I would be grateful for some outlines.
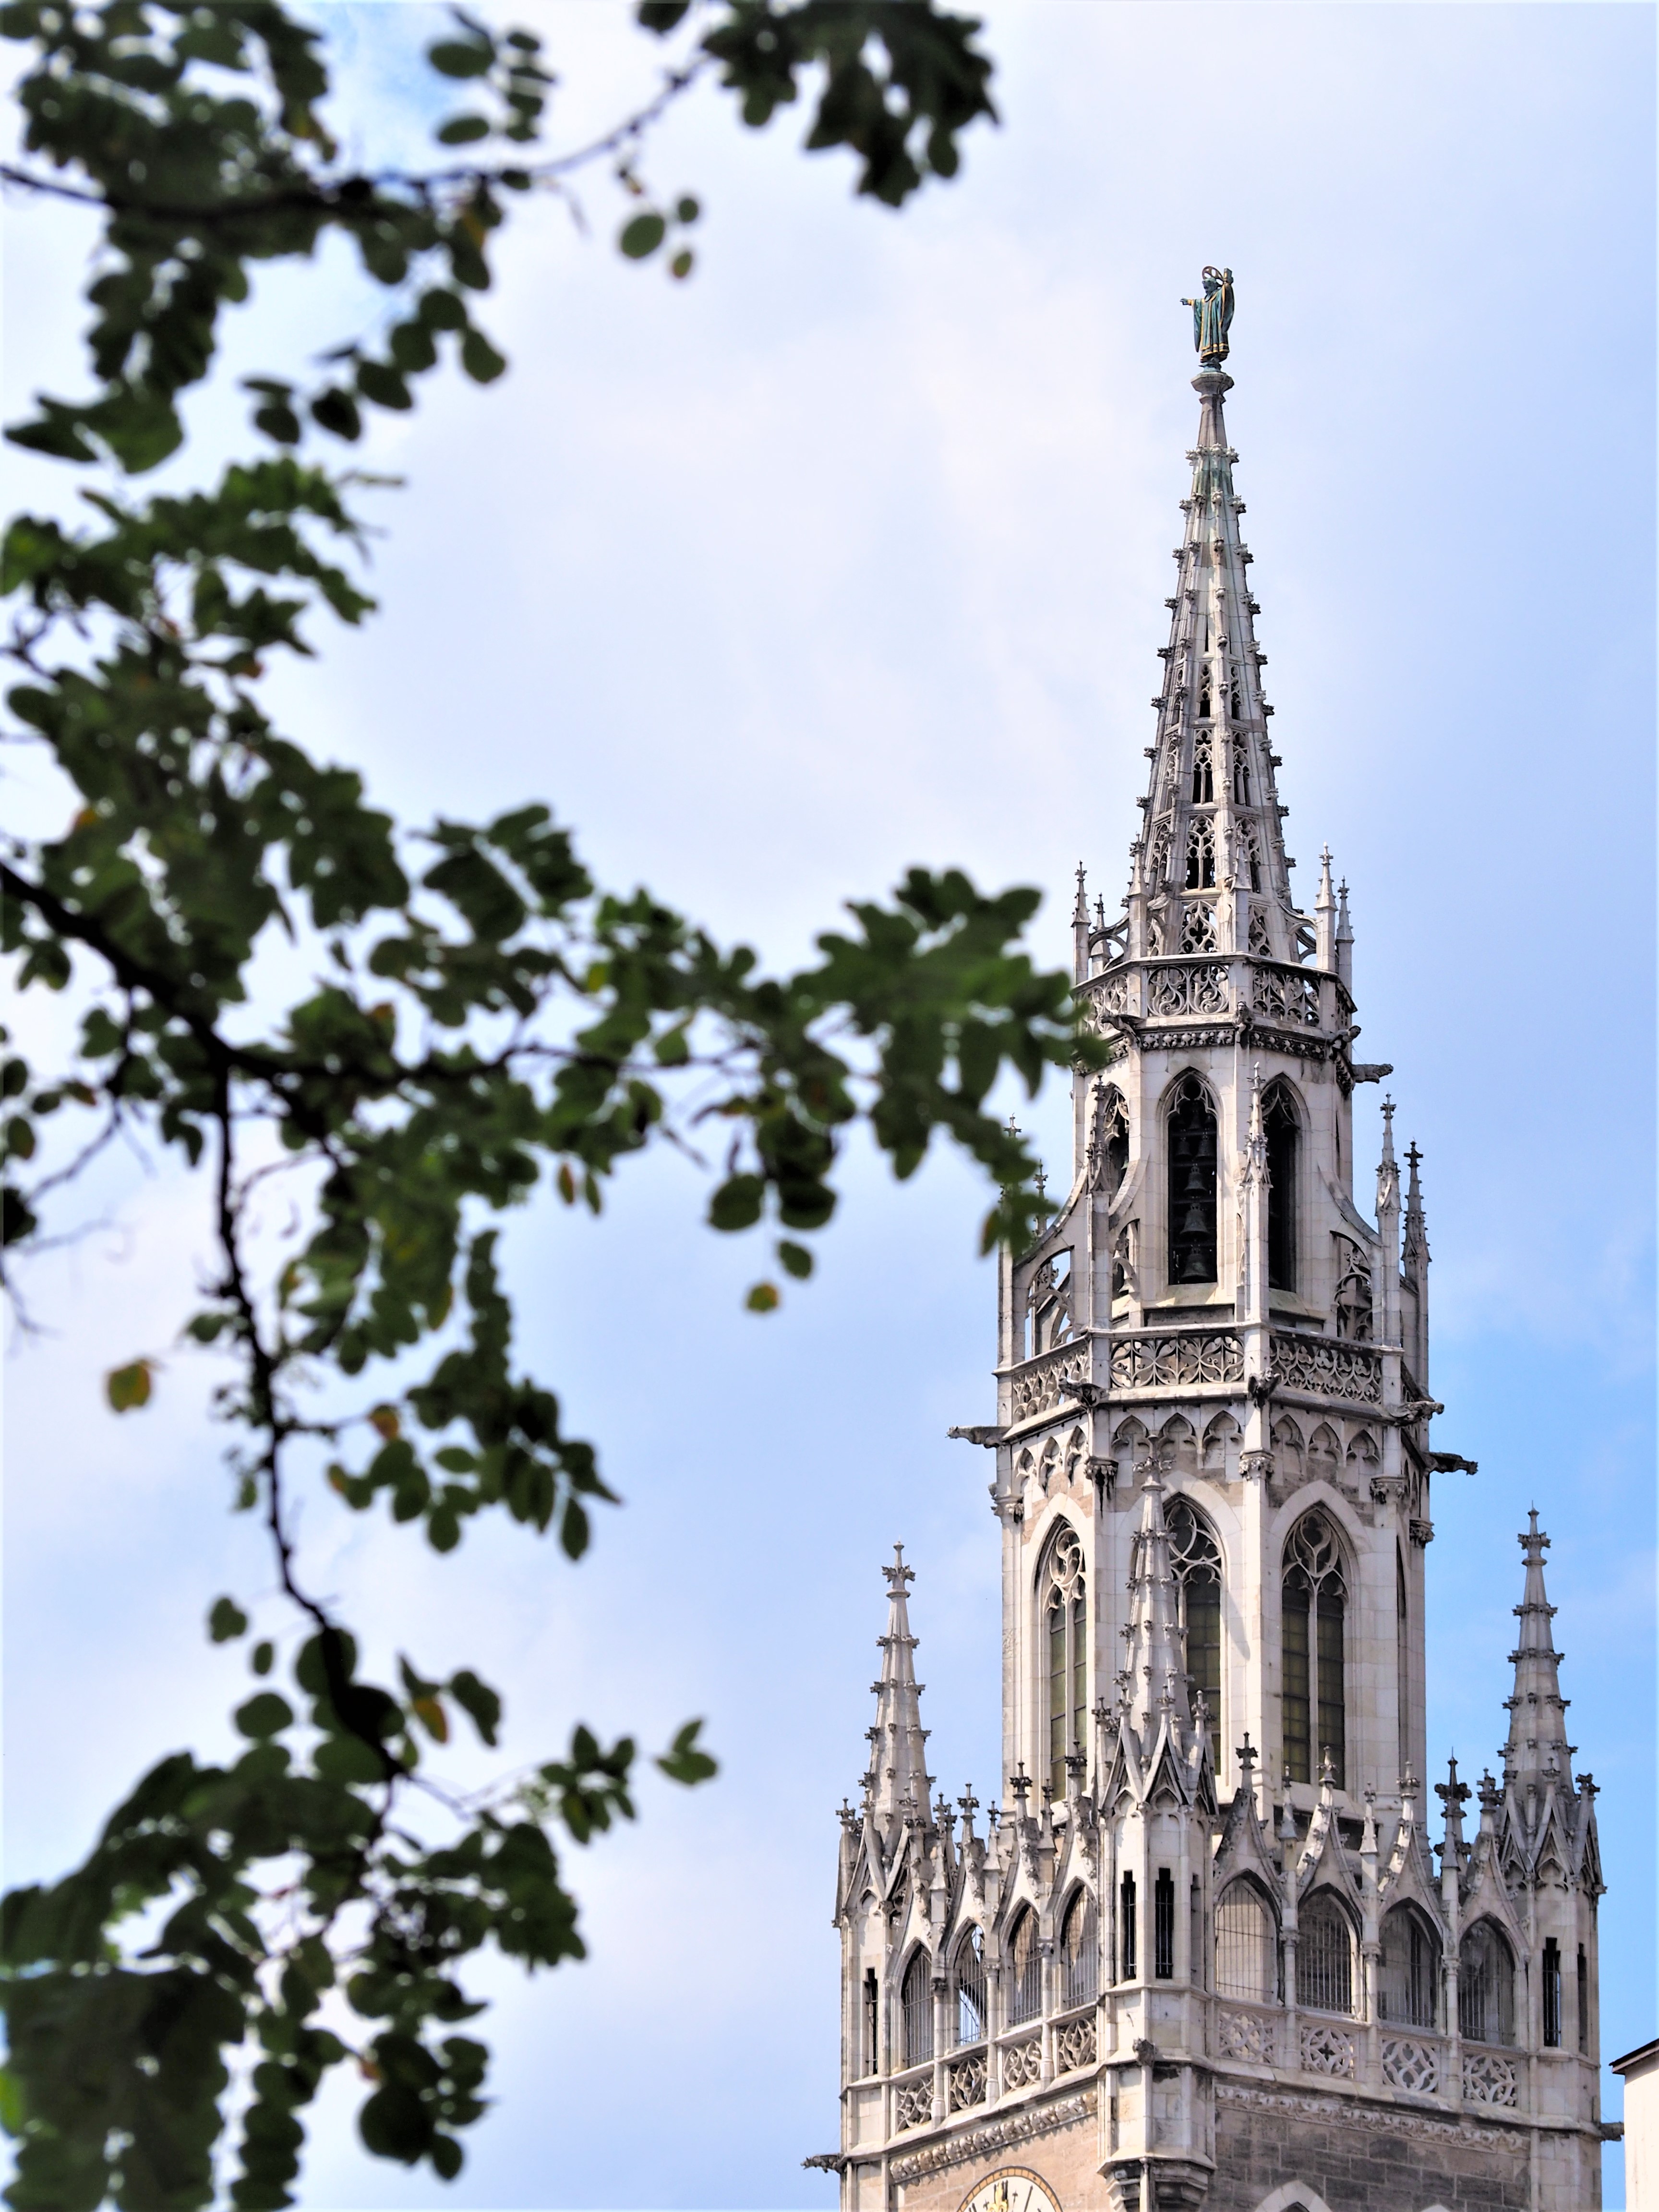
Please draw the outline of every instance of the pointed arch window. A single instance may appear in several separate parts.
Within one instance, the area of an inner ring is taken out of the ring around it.
[[[1188,835],[1185,888],[1188,890],[1214,889],[1216,880],[1216,859],[1214,831],[1208,818],[1194,822]]]
[[[1352,2012],[1352,1937],[1351,1926],[1340,1906],[1328,1893],[1316,1893],[1299,1914],[1297,1958],[1297,2001],[1299,2008],[1347,2014]]]
[[[959,1940],[952,1957],[951,2013],[955,2042],[958,2046],[977,2043],[986,2035],[987,1997],[982,1930],[976,1926],[970,1928]]]
[[[1297,1284],[1300,1119],[1289,1091],[1282,1082],[1273,1082],[1262,1097],[1262,1115],[1269,1178],[1267,1242],[1269,1288],[1294,1292]]]
[[[1098,1917],[1092,1893],[1079,1889],[1071,1900],[1062,1924],[1060,1944],[1060,1977],[1062,2003],[1067,2009],[1093,2002],[1098,1992]]]
[[[1199,1078],[1188,1074],[1177,1087],[1168,1118],[1169,1280],[1173,1285],[1213,1283],[1217,1279],[1217,1123],[1214,1108]]]
[[[1207,1710],[1212,1765],[1220,1773],[1221,1679],[1221,1554],[1212,1530],[1186,1498],[1178,1496],[1170,1501],[1164,1516],[1170,1534],[1170,1564],[1176,1587],[1177,1618],[1185,1638],[1187,1673],[1194,1696],[1202,1694]]]
[[[1047,1638],[1049,1779],[1054,1797],[1061,1799],[1066,1793],[1068,1756],[1086,1756],[1088,1739],[1086,1583],[1080,1540],[1069,1523],[1064,1523],[1047,1554],[1043,1578],[1043,1617]]]
[[[1542,1963],[1542,2019],[1544,2043],[1547,2047],[1559,2047],[1562,2042],[1562,2002],[1560,1953],[1557,1940],[1550,1936],[1544,1942]]]
[[[1277,1928],[1273,1912],[1256,1885],[1247,1880],[1237,1880],[1225,1888],[1216,1907],[1215,1985],[1218,1996],[1270,2005],[1278,1997]]]
[[[1092,1147],[1096,1185],[1109,1199],[1115,1196],[1127,1171],[1129,1152],[1128,1112],[1122,1094],[1114,1085],[1097,1089]]]
[[[1191,803],[1201,805],[1212,804],[1214,799],[1213,777],[1211,744],[1207,737],[1201,735],[1195,740],[1191,787]]]
[[[1305,1516],[1292,1532],[1285,1550],[1281,1613],[1284,1752],[1292,1782],[1310,1783],[1315,1778],[1316,1757],[1330,1756],[1337,1787],[1345,1786],[1346,1735],[1344,1663],[1346,1588],[1336,1531],[1325,1514],[1316,1510]]]
[[[1459,1954],[1458,2005],[1460,2033],[1466,2041],[1508,2046],[1514,2043],[1514,1960],[1509,1943],[1490,1920],[1479,1920],[1462,1936]]]
[[[877,2074],[880,2069],[879,2038],[880,2006],[878,1978],[875,1967],[866,1968],[862,1986],[862,2004],[863,2073],[867,2075]]]
[[[1232,746],[1232,790],[1234,805],[1243,806],[1250,805],[1249,748],[1245,742],[1237,739]],[[1253,881],[1253,887],[1260,888]]]
[[[1073,1330],[1073,1276],[1072,1249],[1066,1247],[1046,1256],[1033,1273],[1027,1296],[1027,1357],[1050,1350],[1070,1339]]]
[[[1009,2023],[1017,2024],[1038,2017],[1041,2010],[1041,1960],[1036,1917],[1028,1906],[1021,1911],[1014,1927],[1010,1949]]]
[[[1382,1924],[1377,1990],[1379,2020],[1431,2029],[1437,2024],[1440,1948],[1420,1914],[1412,1905],[1401,1904],[1384,1915]]]
[[[1137,1973],[1137,1901],[1135,1879],[1132,1871],[1127,1871],[1121,1875],[1119,1892],[1118,1946],[1118,1980],[1123,1983],[1134,1982]]]
[[[901,1994],[905,2066],[915,2066],[931,2060],[933,2056],[933,2006],[930,1958],[925,1948],[918,1948],[913,1954],[902,1978]]]

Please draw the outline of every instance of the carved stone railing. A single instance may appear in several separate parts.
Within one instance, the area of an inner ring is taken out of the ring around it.
[[[1073,2071],[1094,2063],[1097,2052],[1096,2020],[1091,2014],[1057,2024],[1054,2031],[1055,2070],[1060,2074]]]
[[[1252,971],[1252,1007],[1257,1014],[1310,1027],[1320,1025],[1320,991],[1318,976],[1297,969],[1276,964],[1255,966]]]
[[[1216,2045],[1218,2055],[1269,2067],[1275,2063],[1280,2014],[1275,2010],[1249,2008],[1225,2003],[1218,2008],[1216,2017]]]
[[[1016,1425],[1051,1410],[1061,1403],[1060,1382],[1081,1380],[1087,1376],[1089,1358],[1087,1340],[1064,1345],[1038,1355],[1012,1370],[1010,1425]]]
[[[1421,2095],[1432,2095],[1440,2092],[1442,2067],[1441,2048],[1437,2043],[1414,2038],[1383,2038],[1381,2047],[1382,2069],[1384,2080],[1393,2087]]]
[[[928,2124],[933,2115],[933,2072],[930,2067],[926,2072],[907,2081],[895,2084],[894,2102],[894,2131],[898,2132]]]
[[[1212,959],[1152,963],[1146,968],[1144,980],[1144,1011],[1151,1018],[1188,1018],[1197,1015],[1226,1015],[1231,1009],[1227,963]]]
[[[982,2049],[952,2062],[948,2068],[947,2110],[953,2112],[985,2101],[987,2095],[988,2068],[987,2052]]]
[[[1041,2069],[1041,2039],[1034,2038],[1030,2040],[1002,2045],[1000,2054],[1002,2086],[1005,2092],[1034,2085],[1039,2081]]]
[[[1301,2027],[1299,2041],[1302,2069],[1309,2073],[1341,2078],[1353,2078],[1355,2072],[1355,2039],[1352,2034],[1341,2029],[1315,2024],[1305,2024]]]
[[[1462,2070],[1463,2096],[1468,2100],[1498,2106],[1513,2108],[1518,2105],[1518,2075],[1516,2062],[1488,2051],[1464,2050]]]
[[[1092,980],[1087,993],[1092,1006],[1098,1013],[1105,1015],[1122,1013],[1127,1009],[1129,993],[1129,969],[1120,967]]]
[[[1243,1356],[1241,1338],[1231,1333],[1194,1330],[1172,1334],[1139,1333],[1115,1336],[1112,1340],[1110,1382],[1115,1390],[1166,1388],[1189,1388],[1209,1384],[1237,1383],[1243,1380]]]
[[[1272,1340],[1272,1363],[1276,1377],[1282,1387],[1316,1396],[1380,1406],[1382,1400],[1382,1353],[1372,1346],[1274,1331]]]

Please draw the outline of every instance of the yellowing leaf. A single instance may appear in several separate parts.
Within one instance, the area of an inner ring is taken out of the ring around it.
[[[397,1438],[400,1433],[400,1421],[397,1410],[390,1405],[382,1404],[373,1410],[368,1416],[370,1425],[382,1439],[389,1442]]]
[[[435,1697],[418,1697],[412,1701],[412,1711],[433,1739],[441,1744],[448,1741],[449,1731],[447,1714],[441,1702]]]
[[[149,1360],[142,1358],[108,1372],[106,1380],[106,1397],[112,1410],[118,1413],[142,1407],[149,1402],[152,1389],[152,1367]]]
[[[769,1312],[776,1309],[781,1302],[780,1294],[775,1285],[763,1281],[755,1285],[750,1291],[745,1300],[746,1310],[758,1313]]]

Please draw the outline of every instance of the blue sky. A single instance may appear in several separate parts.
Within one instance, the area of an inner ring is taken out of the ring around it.
[[[1603,2051],[1654,2033],[1653,947],[1653,15],[1640,6],[1088,5],[1054,0],[988,9],[1003,127],[969,140],[963,175],[899,217],[852,200],[840,157],[804,158],[796,118],[763,137],[699,94],[652,144],[647,173],[705,201],[694,282],[623,266],[604,242],[617,218],[600,181],[589,241],[553,205],[527,212],[504,248],[492,327],[513,358],[494,391],[451,386],[376,435],[406,485],[374,552],[385,615],[282,689],[287,723],[415,819],[538,796],[574,824],[597,871],[649,884],[720,930],[790,960],[849,896],[880,890],[915,860],[1049,890],[1037,936],[1066,958],[1071,872],[1080,857],[1114,908],[1126,877],[1194,408],[1188,316],[1178,303],[1207,259],[1236,270],[1231,428],[1301,890],[1310,902],[1321,843],[1347,875],[1364,1056],[1394,1062],[1401,1138],[1425,1151],[1439,1443],[1480,1474],[1440,1478],[1429,1555],[1431,1757],[1494,1758],[1519,1592],[1516,1534],[1535,1502],[1552,1537],[1550,1583],[1575,1738],[1603,1794]],[[854,1786],[883,1620],[879,1565],[896,1536],[919,1570],[913,1608],[933,1761],[946,1785],[995,1784],[998,1556],[984,1467],[951,1424],[988,1417],[993,1283],[975,1254],[983,1194],[944,1156],[897,1191],[856,1160],[817,1281],[762,1322],[739,1311],[757,1256],[697,1227],[702,1192],[672,1160],[628,1178],[603,1223],[539,1206],[513,1231],[526,1351],[597,1440],[626,1506],[574,1571],[515,1530],[470,1538],[441,1565],[407,1535],[343,1525],[319,1500],[306,1526],[319,1574],[390,1641],[412,1613],[433,1668],[471,1662],[506,1686],[516,1758],[562,1741],[573,1717],[662,1740],[691,1712],[725,1762],[719,1783],[645,1791],[638,1828],[574,1856],[592,1954],[528,1985],[498,1975],[499,2101],[451,2191],[359,2154],[344,2100],[325,2105],[303,2201],[326,2212],[450,2201],[470,2207],[828,2207],[833,2185],[799,2169],[836,2136],[833,1808]],[[32,1300],[54,1334],[15,1348],[8,1370],[7,1875],[30,1878],[78,1855],[100,1815],[150,1756],[185,1740],[212,1747],[239,1685],[235,1662],[204,1650],[202,1607],[219,1589],[264,1587],[257,1547],[225,1510],[203,1374],[170,1365],[158,1403],[120,1426],[99,1407],[97,1377],[185,1308],[205,1239],[192,1194],[169,1172],[112,1168],[101,1202],[113,1225],[44,1267]],[[80,233],[61,217],[8,209],[6,408],[71,380]],[[549,37],[573,141],[647,85],[653,56],[619,4],[522,11]],[[331,13],[362,100],[365,146],[409,136],[407,56],[426,18],[412,7]],[[279,368],[354,326],[355,294],[337,272],[320,321],[291,283],[261,286],[234,345],[240,366]],[[1023,1119],[1064,1179],[1067,1120],[1058,1093]],[[17,496],[55,497],[48,471],[10,463]],[[1366,1091],[1361,1164],[1376,1157],[1376,1093]]]

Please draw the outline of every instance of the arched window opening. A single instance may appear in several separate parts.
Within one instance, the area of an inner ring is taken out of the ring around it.
[[[908,2068],[931,2060],[933,2056],[933,2008],[930,1959],[925,1949],[918,1949],[912,1956],[902,1978],[901,1993],[905,2065]]]
[[[1034,1272],[1027,1293],[1026,1357],[1036,1356],[1070,1340],[1073,1334],[1073,1275],[1072,1250],[1067,1247],[1047,1255]]]
[[[1119,1895],[1119,1982],[1133,1982],[1137,1975],[1137,1904],[1135,1880],[1133,1873],[1126,1871],[1121,1877]]]
[[[1232,746],[1232,789],[1234,805],[1246,807],[1250,805],[1249,753],[1247,744],[1237,740]],[[1261,888],[1255,879],[1253,866],[1252,888]]]
[[[1211,746],[1208,738],[1201,735],[1195,742],[1191,790],[1192,803],[1206,805],[1213,802],[1214,796]]]
[[[1269,1179],[1267,1248],[1269,1288],[1294,1292],[1297,1285],[1298,1194],[1297,1180],[1300,1126],[1295,1107],[1285,1086],[1276,1083],[1269,1087],[1262,1103]]]
[[[1115,1197],[1127,1170],[1129,1154],[1128,1115],[1122,1094],[1114,1086],[1104,1086],[1097,1091],[1092,1146],[1095,1185],[1109,1199]]]
[[[1402,1776],[1410,1767],[1409,1656],[1409,1611],[1407,1580],[1403,1557],[1396,1546],[1396,1696],[1397,1699],[1399,1771]]]
[[[876,1969],[866,1969],[862,1987],[862,2072],[867,2075],[879,2072],[879,1985]]]
[[[1063,1922],[1060,1943],[1061,1995],[1063,2005],[1068,2008],[1092,2002],[1098,1992],[1098,1923],[1093,1894],[1080,1889],[1072,1899]]]
[[[1164,1516],[1170,1533],[1171,1568],[1176,1582],[1178,1622],[1185,1636],[1187,1672],[1194,1696],[1203,1695],[1208,1713],[1212,1766],[1220,1771],[1221,1682],[1221,1554],[1213,1532],[1185,1497],[1172,1498]]]
[[[1237,1421],[1230,1414],[1221,1413],[1211,1421],[1206,1428],[1202,1443],[1201,1465],[1204,1472],[1219,1480],[1226,1480],[1231,1454],[1242,1443],[1242,1432]]]
[[[1439,1947],[1421,1917],[1409,1905],[1401,1905],[1385,1914],[1382,1925],[1377,1990],[1380,2021],[1431,2029],[1437,2025]]]
[[[1169,1278],[1172,1285],[1212,1283],[1217,1279],[1217,1126],[1214,1108],[1198,1077],[1188,1075],[1179,1084],[1168,1119]]]
[[[1585,1947],[1579,1945],[1577,1954],[1577,2045],[1580,2054],[1588,2054],[1589,2047],[1589,1965]]]
[[[1335,1431],[1324,1423],[1316,1427],[1309,1439],[1307,1451],[1307,1470],[1310,1480],[1325,1481],[1334,1486],[1339,1481],[1342,1464],[1340,1447]]]
[[[986,2033],[987,2000],[982,1931],[974,1926],[960,1939],[953,1955],[951,1978],[951,2014],[955,2044],[961,2046],[981,2041]]]
[[[1068,1523],[1063,1523],[1047,1555],[1043,1604],[1048,1654],[1049,1782],[1054,1798],[1066,1794],[1068,1756],[1086,1756],[1088,1739],[1086,1580],[1079,1538]]]
[[[1352,1950],[1351,1926],[1339,1905],[1328,1894],[1316,1894],[1299,1914],[1297,1958],[1297,2001],[1299,2008],[1347,2014],[1352,2014]]]
[[[1214,889],[1216,878],[1215,839],[1212,823],[1206,818],[1194,823],[1188,837],[1185,888],[1190,890]]]
[[[1212,715],[1212,680],[1210,668],[1206,664],[1201,670],[1200,682],[1199,714],[1200,719],[1207,719]]]
[[[1460,2033],[1466,2041],[1509,2046],[1514,2043],[1514,1961],[1508,1942],[1490,1921],[1477,1921],[1463,1936],[1459,1950],[1458,2005]]]
[[[1281,1614],[1283,1718],[1285,1759],[1292,1782],[1310,1783],[1316,1778],[1316,1758],[1330,1757],[1337,1786],[1345,1787],[1346,1739],[1344,1661],[1346,1589],[1337,1537],[1327,1516],[1316,1510],[1305,1516],[1294,1529],[1286,1547]]]
[[[1562,2040],[1561,1966],[1559,1948],[1555,1937],[1546,1939],[1543,1948],[1542,1973],[1542,2004],[1544,2041],[1547,2047],[1559,2047]]]
[[[1237,720],[1243,718],[1238,670],[1235,669],[1231,672],[1229,683],[1229,702],[1231,716]]]
[[[1015,1927],[1010,1953],[1009,2020],[1012,2025],[1037,2017],[1041,2010],[1041,1961],[1036,1917],[1028,1907],[1022,1911]]]
[[[1268,1905],[1253,1883],[1237,1880],[1223,1893],[1216,1909],[1215,1985],[1218,1995],[1265,2005],[1276,2002],[1278,1992],[1276,1923]]]
[[[1173,1979],[1175,1969],[1175,1886],[1172,1873],[1168,1868],[1159,1868],[1157,1873],[1154,1889],[1154,1978],[1160,1979]]]

